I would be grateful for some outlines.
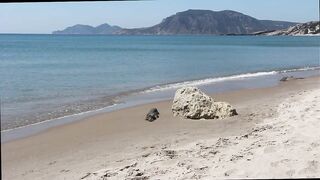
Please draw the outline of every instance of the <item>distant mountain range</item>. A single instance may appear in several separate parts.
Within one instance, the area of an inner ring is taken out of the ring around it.
[[[227,10],[222,11],[200,10],[187,10],[187,11],[176,13],[176,14],[166,18],[160,23],[151,27],[128,29],[117,26],[111,26],[107,24],[104,24],[94,27],[87,25],[75,25],[59,31],[54,31],[53,34],[108,34],[131,35],[154,35],[197,34],[210,34],[214,35],[239,34],[251,34],[257,32],[279,30],[288,28],[297,24],[296,22],[276,21],[268,20],[259,20],[255,18],[235,11]]]
[[[110,26],[109,24],[105,23],[106,24],[102,24],[96,27],[94,27],[87,25],[83,25],[79,24],[72,26],[60,31],[54,31],[53,34],[113,34],[118,31],[122,30],[122,28],[118,26]]]

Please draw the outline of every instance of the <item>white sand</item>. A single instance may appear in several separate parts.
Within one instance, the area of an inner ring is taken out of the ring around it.
[[[263,178],[320,177],[320,107],[320,76],[303,79],[291,80],[272,87],[256,89],[248,89],[211,95],[215,100],[228,102],[237,109],[239,115],[221,120],[184,120],[173,116],[171,110],[172,100],[153,103],[101,114],[73,123],[53,128],[33,136],[1,144],[2,166],[2,180],[35,180],[52,179],[56,180],[91,179],[118,179],[217,179],[244,178]],[[151,107],[157,107],[160,111],[160,118],[151,123],[143,119]]]
[[[181,144],[177,142],[169,144],[165,144],[161,147],[149,146],[135,152],[122,153],[122,157],[119,161],[107,164],[105,168],[95,172],[89,173],[82,179],[124,179],[128,178],[145,179],[181,179],[244,178],[279,178],[320,177],[320,88],[309,90],[296,92],[280,104],[278,105],[276,114],[271,118],[267,118],[256,124],[256,126],[246,133],[239,136],[227,136],[219,138],[206,138],[187,144]]]

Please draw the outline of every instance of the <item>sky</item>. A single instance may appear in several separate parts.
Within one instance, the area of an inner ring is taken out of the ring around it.
[[[319,19],[319,0],[150,0],[146,1],[130,1],[78,2],[60,2],[24,3],[0,3],[0,33],[50,33],[55,30],[60,30],[76,24],[83,24],[95,26],[105,23],[112,25],[117,25],[126,28],[148,27],[161,22],[164,18],[179,12],[191,9],[202,9],[218,11],[223,10],[234,10],[249,15],[258,19],[281,20],[285,21],[300,22],[314,21]]]

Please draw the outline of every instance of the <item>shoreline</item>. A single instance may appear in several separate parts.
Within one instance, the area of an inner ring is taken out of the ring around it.
[[[277,85],[279,79],[284,76],[310,77],[319,75],[319,65],[314,67],[297,68],[287,69],[281,69],[262,72],[263,71],[249,73],[245,73],[227,76],[200,79],[157,85],[134,91],[125,95],[116,96],[118,102],[109,106],[82,112],[45,120],[12,128],[13,129],[7,129],[1,130],[2,140],[1,138],[1,143],[25,137],[42,132],[53,127],[59,126],[77,121],[80,121],[88,117],[119,110],[135,106],[167,100],[172,98],[175,90],[183,86],[198,86],[205,89],[210,94],[218,93],[250,88],[272,87]],[[221,84],[228,84],[228,82],[240,82],[244,80],[248,80],[246,83],[253,85],[254,86],[242,87],[233,87],[215,88],[214,86]],[[263,85],[255,85],[255,78],[267,79],[269,75],[273,81]]]
[[[50,177],[54,177],[58,179],[78,179],[85,176],[89,173],[88,178],[100,178],[93,176],[95,172],[104,173],[106,168],[113,172],[117,171],[117,177],[120,178],[124,175],[118,172],[116,167],[132,163],[136,156],[143,157],[147,153],[154,153],[172,149],[205,139],[234,136],[239,136],[246,133],[259,124],[260,124],[267,118],[274,118],[278,117],[276,110],[278,104],[284,102],[285,99],[293,97],[297,94],[319,89],[319,84],[320,76],[296,80],[291,80],[287,82],[281,82],[278,86],[253,89],[247,89],[213,94],[215,99],[219,101],[227,101],[237,109],[240,115],[222,120],[208,120],[204,121],[190,120],[182,120],[179,118],[173,117],[170,109],[172,101],[164,101],[136,106],[120,110],[89,117],[83,120],[52,128],[44,132],[18,140],[2,143],[3,171],[3,179],[44,179]],[[157,107],[160,111],[160,118],[152,123],[146,122],[144,119],[145,113],[152,107]],[[129,167],[128,170],[134,169],[134,167]],[[124,172],[129,173],[126,169]]]

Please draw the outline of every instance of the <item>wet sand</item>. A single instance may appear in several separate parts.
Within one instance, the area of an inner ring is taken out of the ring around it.
[[[165,101],[138,106],[94,116],[81,121],[53,128],[45,132],[22,139],[2,144],[2,169],[3,179],[102,179],[102,176],[108,176],[108,179],[143,178],[178,179],[190,179],[215,177],[220,178],[239,178],[306,177],[320,177],[320,165],[320,136],[319,131],[313,131],[319,124],[319,91],[320,77],[305,78],[281,83],[275,87],[242,90],[212,95],[214,99],[231,103],[237,110],[240,115],[221,120],[185,120],[172,116],[171,107],[172,101]],[[159,108],[161,118],[151,123],[144,120],[146,112],[153,107]],[[301,130],[313,132],[306,135],[308,140],[304,143],[295,133]],[[276,150],[287,141],[289,147]],[[292,151],[298,160],[293,157],[286,157]],[[307,123],[301,125],[300,119],[305,119]],[[290,127],[292,118],[296,126]],[[269,157],[262,152],[268,152]],[[289,116],[295,112],[296,116]],[[301,147],[308,146],[305,150]],[[269,158],[273,155],[276,159]],[[291,104],[298,102],[295,106]]]

